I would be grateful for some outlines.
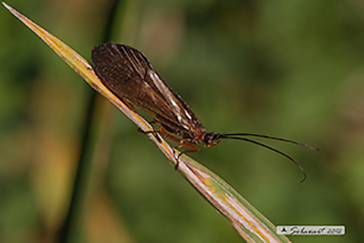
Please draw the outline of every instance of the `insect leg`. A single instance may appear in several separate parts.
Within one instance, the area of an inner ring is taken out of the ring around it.
[[[161,125],[159,133],[162,134],[171,139],[174,141],[179,142],[179,145],[174,148],[177,149],[178,149],[182,147],[187,147],[191,149],[180,152],[176,158],[175,158],[177,162],[175,166],[175,170],[178,170],[179,163],[179,159],[181,155],[186,153],[195,152],[199,151],[199,148],[189,143],[184,140],[177,137],[173,135],[164,129]]]
[[[182,154],[190,153],[194,152],[198,152],[199,150],[199,148],[183,140],[181,140],[179,145],[176,147],[174,148],[178,149],[182,147],[187,147],[192,149],[181,151],[183,152],[180,152],[177,158],[177,164],[175,166],[175,170],[177,170],[179,165],[179,159],[181,155],[182,157]]]

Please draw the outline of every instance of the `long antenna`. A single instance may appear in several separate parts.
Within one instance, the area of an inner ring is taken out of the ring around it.
[[[219,134],[218,138],[223,138],[241,140],[245,141],[261,146],[279,154],[285,157],[295,164],[301,171],[303,173],[304,177],[301,181],[301,183],[305,181],[307,177],[307,176],[302,166],[290,156],[274,148],[267,145],[250,139],[238,137],[233,137],[237,135],[242,136],[253,136],[267,138],[293,143],[299,145],[315,150],[318,150],[308,145],[307,145],[299,143],[289,140],[263,135],[253,134],[241,135],[246,133],[240,133],[238,134]]]
[[[231,136],[251,136],[263,138],[275,140],[286,142],[301,146],[308,148],[312,150],[319,151],[319,149],[317,148],[315,148],[306,144],[305,144],[290,140],[277,137],[270,136],[258,134],[248,133],[233,133],[231,134],[219,134],[221,138],[228,138]]]

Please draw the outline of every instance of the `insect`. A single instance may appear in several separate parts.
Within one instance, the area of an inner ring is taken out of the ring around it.
[[[96,74],[101,80],[104,85],[119,98],[130,107],[137,107],[149,114],[153,118],[153,122],[160,124],[158,133],[162,134],[180,143],[176,148],[186,147],[190,149],[181,152],[179,156],[183,153],[200,151],[196,144],[203,143],[204,147],[209,147],[217,145],[223,139],[231,139],[242,140],[262,146],[284,156],[297,165],[304,175],[303,182],[306,177],[306,173],[299,163],[286,154],[274,148],[246,137],[259,137],[287,142],[306,147],[315,150],[313,147],[293,141],[281,138],[257,134],[247,133],[240,133],[222,134],[211,132],[207,132],[202,124],[181,97],[174,92],[161,78],[144,55],[137,50],[129,46],[111,43],[105,43],[97,46],[93,49],[91,56],[94,70]]]

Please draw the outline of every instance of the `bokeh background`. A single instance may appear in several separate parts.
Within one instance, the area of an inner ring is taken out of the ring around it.
[[[119,8],[112,41],[134,46],[145,54],[162,77],[187,102],[209,131],[226,133],[239,132],[253,132],[297,140],[320,148],[320,153],[292,145],[268,141],[269,144],[292,156],[305,168],[308,178],[303,184],[301,171],[286,159],[263,148],[238,141],[222,141],[218,146],[202,150],[192,156],[218,174],[228,182],[253,205],[276,225],[345,225],[347,234],[339,237],[290,237],[295,242],[360,242],[364,236],[364,68],[364,4],[357,0],[337,1],[313,0],[255,0],[175,0],[133,1],[122,1]],[[44,44],[2,6],[0,13],[0,242],[56,242],[56,235],[65,218],[69,203],[81,144],[81,134],[87,101],[92,89]],[[100,96],[92,136],[92,145],[83,206],[79,211],[81,215],[79,236],[73,242],[243,242],[235,231],[169,164],[166,158],[146,136],[137,132],[137,127]],[[6,2],[61,39],[89,60],[92,48],[99,43],[110,1],[92,0],[31,0],[9,0]]]

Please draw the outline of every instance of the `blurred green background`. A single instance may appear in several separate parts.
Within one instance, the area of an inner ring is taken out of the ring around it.
[[[346,235],[338,237],[290,237],[293,242],[360,242],[364,236],[364,63],[364,4],[360,1],[252,0],[207,0],[143,1],[122,1],[112,41],[130,45],[142,51],[167,83],[186,101],[208,130],[223,133],[252,132],[292,139],[321,148],[319,153],[296,146],[269,141],[269,144],[292,156],[305,168],[308,178],[301,185],[302,173],[286,159],[261,147],[238,141],[222,141],[219,145],[191,155],[222,177],[262,213],[276,225],[346,225]],[[32,33],[1,6],[0,14],[0,242],[55,242],[56,235],[65,217],[69,203],[81,141],[80,137],[86,104],[91,88]],[[94,153],[88,179],[86,199],[82,208],[81,237],[74,242],[243,242],[235,231],[169,164],[166,158],[146,136],[137,132],[137,127],[124,116],[100,97],[96,122],[97,129],[93,134]],[[92,48],[99,43],[109,2],[99,0],[31,0],[7,0],[9,4],[52,33],[89,60]]]

